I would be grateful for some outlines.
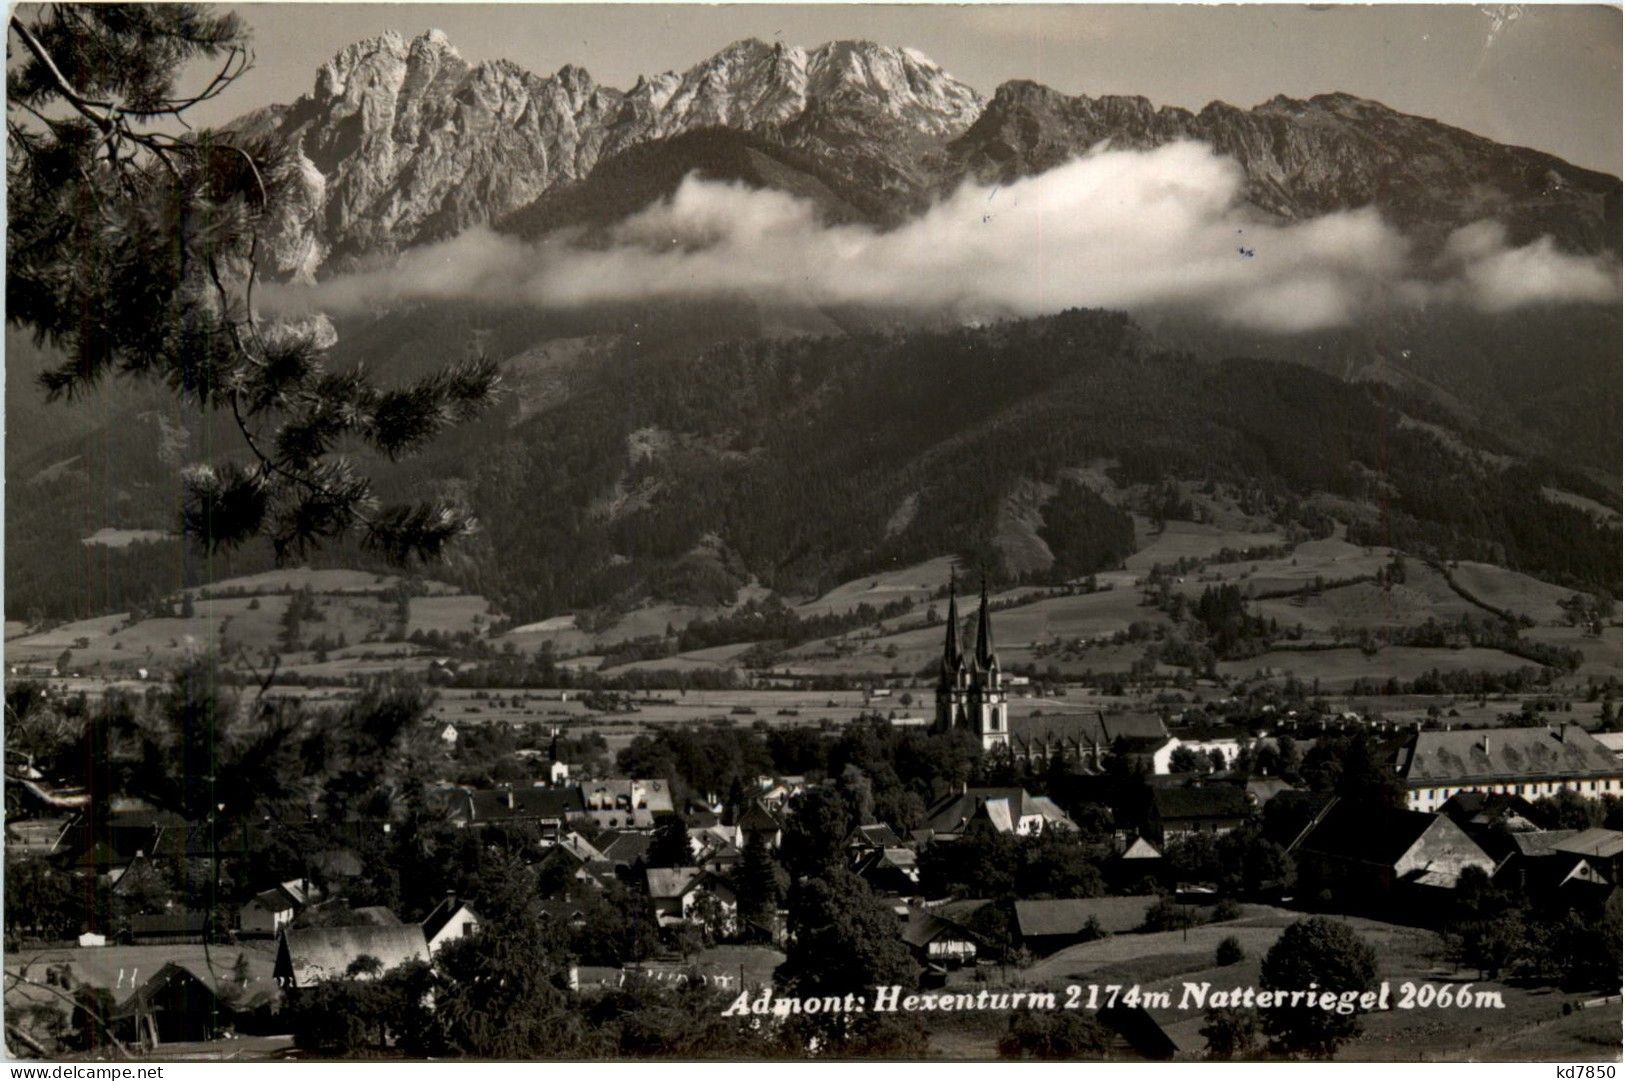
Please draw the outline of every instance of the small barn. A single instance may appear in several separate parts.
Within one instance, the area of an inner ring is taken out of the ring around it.
[[[1037,900],[1022,900],[1013,902],[1015,928],[1024,946],[1035,954],[1045,955],[1074,944],[1096,937],[1095,933],[1118,934],[1135,931],[1144,925],[1146,914],[1159,898],[1155,894],[1138,896]]]
[[[133,1026],[136,1040],[146,1048],[171,1043],[211,1040],[227,1032],[262,1033],[271,1031],[280,996],[274,983],[263,978],[235,982],[228,971],[214,977],[203,963],[168,962],[117,1008],[112,1020],[120,1027]]]

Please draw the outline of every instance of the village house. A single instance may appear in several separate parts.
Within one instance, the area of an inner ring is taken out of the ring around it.
[[[807,787],[806,778],[800,775],[788,775],[783,777],[761,776],[757,778],[758,800],[771,810],[782,811],[794,797],[805,791]]]
[[[852,864],[852,872],[866,881],[875,893],[885,895],[910,896],[919,893],[919,871],[915,852],[905,847],[858,849]]]
[[[505,786],[494,789],[456,790],[450,801],[450,818],[457,826],[530,824],[538,827],[546,838],[563,835],[570,817],[584,814],[586,809],[579,789],[574,787],[524,787]]]
[[[364,925],[341,927],[291,928],[281,931],[273,973],[278,986],[283,988],[306,987],[325,980],[346,978],[371,979],[372,974],[351,968],[362,957],[377,959],[384,973],[410,961],[428,961],[430,957],[423,926],[413,923],[391,926]]]
[[[767,809],[760,800],[754,800],[740,816],[736,824],[740,835],[740,845],[741,849],[747,846],[753,836],[760,836],[771,849],[778,849],[782,839],[782,824],[777,816]]]
[[[1147,826],[1150,837],[1162,843],[1184,836],[1198,833],[1221,834],[1238,828],[1253,814],[1254,806],[1244,786],[1226,783],[1159,785],[1151,787]]]
[[[476,913],[466,904],[459,901],[453,894],[448,894],[423,920],[421,926],[428,953],[432,956],[448,942],[474,934],[479,930],[480,921]]]
[[[1489,877],[1496,872],[1496,862],[1457,824],[1442,814],[1354,804],[1344,800],[1332,800],[1288,849],[1298,868],[1298,888],[1309,897],[1324,891],[1337,901],[1355,906],[1382,909],[1400,905],[1409,915],[1426,914],[1458,885],[1462,872],[1474,867]]]
[[[1069,899],[1019,900],[1013,902],[1013,923],[1024,947],[1041,957],[1100,934],[1121,934],[1136,931],[1144,924],[1147,913],[1159,898],[1154,895]]]
[[[239,983],[230,972],[212,973],[208,966],[198,961],[171,961],[163,965],[131,995],[116,1005],[109,1021],[139,1047],[151,1049],[167,1044],[211,1040],[227,1032],[241,1034],[275,1032],[274,1015],[281,999],[273,979],[250,974]]]
[[[723,879],[699,867],[679,867],[675,868],[648,868],[645,872],[646,887],[655,911],[657,922],[663,927],[698,920],[702,915],[702,910],[714,900],[720,920],[720,930],[726,934],[735,930],[737,917],[737,899],[732,889]]]
[[[1252,739],[1239,737],[1187,739],[1171,735],[1166,742],[1156,748],[1151,754],[1152,771],[1157,774],[1168,774],[1173,772],[1172,761],[1175,752],[1183,749],[1210,760],[1216,755],[1222,760],[1224,769],[1232,767],[1243,749],[1252,743]]]
[[[239,933],[245,936],[273,937],[292,922],[298,911],[299,906],[288,892],[279,886],[259,892],[239,908]]]
[[[975,934],[940,909],[909,908],[900,928],[900,937],[918,962],[929,969],[944,971],[975,963],[978,947]]]
[[[963,787],[959,793],[952,793],[940,800],[927,811],[927,825],[935,839],[956,839],[977,828],[990,828],[999,833],[1030,837],[1049,829],[1075,833],[1076,826],[1061,808],[1046,796],[1032,796],[1021,788]]]
[[[1621,795],[1621,770],[1617,755],[1574,724],[1551,727],[1418,732],[1397,751],[1395,766],[1405,785],[1411,810],[1435,811],[1453,796],[1464,791],[1519,795],[1533,799],[1566,790],[1594,799],[1606,794]]]
[[[614,878],[614,865],[603,852],[589,843],[578,833],[572,830],[563,835],[545,849],[538,866],[549,871],[559,868],[576,881],[597,888],[602,888],[605,882]]]
[[[1132,836],[1118,854],[1106,864],[1105,870],[1107,878],[1116,891],[1125,892],[1130,889],[1141,888],[1148,881],[1160,881],[1165,863],[1159,849],[1143,836]]]
[[[1620,831],[1593,827],[1554,842],[1552,849],[1557,855],[1571,862],[1570,868],[1557,884],[1560,889],[1573,885],[1583,885],[1605,894],[1621,884],[1622,835]]]
[[[847,849],[878,849],[901,846],[905,843],[887,823],[875,823],[856,827],[843,843]]]

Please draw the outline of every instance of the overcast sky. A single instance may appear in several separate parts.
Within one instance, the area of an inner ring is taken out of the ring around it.
[[[1506,143],[1534,147],[1619,176],[1621,148],[1621,12],[1601,6],[1344,5],[1206,7],[1165,5],[941,6],[879,5],[359,4],[237,5],[255,31],[257,66],[204,120],[215,123],[260,104],[291,101],[310,90],[317,66],[348,43],[392,29],[410,37],[437,26],[471,62],[504,57],[541,74],[575,62],[608,86],[629,87],[638,75],[684,69],[745,36],[809,46],[846,37],[915,47],[985,95],[1010,78],[1028,78],[1072,94],[1140,94],[1154,102],[1196,109],[1217,98],[1246,108],[1281,93],[1297,98],[1338,90],[1379,100],[1402,111],[1430,116]]]

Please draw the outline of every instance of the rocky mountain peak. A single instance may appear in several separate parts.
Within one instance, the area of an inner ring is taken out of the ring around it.
[[[1513,148],[1346,93],[1328,93],[1301,100],[1281,95],[1247,110],[1218,100],[1195,112],[1133,96],[1071,96],[1029,81],[1006,82],[988,102],[918,51],[861,40],[832,41],[812,48],[751,38],[736,41],[684,71],[641,78],[626,93],[600,86],[578,65],[542,77],[506,60],[469,65],[439,30],[408,40],[393,31],[346,47],[320,68],[312,95],[244,117],[240,129],[284,138],[296,152],[302,189],[282,211],[266,247],[275,272],[303,277],[342,268],[350,260],[442,238],[474,224],[502,221],[587,178],[601,161],[706,129],[732,129],[796,159],[793,166],[830,205],[844,202],[878,224],[893,224],[963,181],[1005,182],[1055,167],[1094,146],[1144,150],[1185,138],[1202,142],[1237,161],[1246,177],[1245,199],[1267,213],[1291,220],[1374,204],[1398,226],[1439,239],[1457,225],[1487,217],[1501,221],[1517,243],[1550,233],[1567,249],[1594,251],[1617,247],[1620,182],[1535,152]],[[797,187],[781,169],[773,183]]]
[[[1071,96],[1026,81],[1003,84],[976,123],[949,146],[942,184],[948,188],[966,178],[1003,182],[1045,171],[1101,143],[1121,149],[1147,149],[1185,138],[1207,144],[1240,164],[1245,177],[1245,198],[1259,209],[1287,220],[1371,205],[1426,245],[1440,242],[1456,226],[1487,218],[1501,222],[1517,244],[1550,234],[1565,248],[1586,252],[1616,249],[1620,211],[1620,180],[1569,165],[1549,155],[1501,144],[1427,118],[1404,114],[1378,102],[1345,93],[1325,93],[1303,100],[1280,95],[1250,109],[1215,100],[1196,113],[1172,106],[1157,108],[1144,98]]]
[[[505,59],[469,65],[441,31],[430,30],[409,41],[393,31],[347,46],[320,68],[312,94],[289,106],[270,107],[239,122],[239,128],[282,137],[295,150],[303,189],[285,210],[268,245],[275,273],[306,277],[339,267],[353,258],[436,239],[473,224],[499,220],[554,188],[584,178],[601,157],[705,127],[788,130],[807,117],[821,118],[784,138],[819,154],[867,140],[862,156],[900,156],[887,170],[899,174],[920,139],[937,144],[966,130],[981,110],[981,98],[920,53],[864,41],[835,41],[812,50],[754,39],[738,40],[686,71],[642,78],[625,94],[599,86],[583,68],[568,64],[552,76],[538,76]]]

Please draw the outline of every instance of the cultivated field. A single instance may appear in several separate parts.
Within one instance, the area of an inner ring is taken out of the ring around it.
[[[1261,675],[1266,678],[1294,676],[1303,681],[1319,680],[1329,690],[1345,689],[1356,680],[1365,679],[1409,681],[1434,668],[1440,671],[1510,671],[1525,667],[1538,667],[1534,662],[1497,650],[1484,648],[1430,649],[1407,647],[1387,647],[1368,657],[1356,648],[1299,651],[1274,650],[1246,660],[1220,662],[1216,667],[1221,674],[1234,677],[1250,677]]]

